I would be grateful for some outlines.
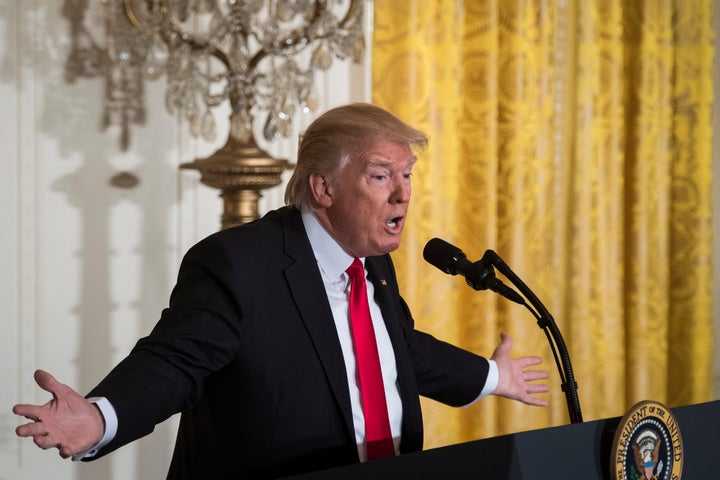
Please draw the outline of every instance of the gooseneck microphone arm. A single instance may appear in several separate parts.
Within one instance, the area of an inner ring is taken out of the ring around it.
[[[482,258],[492,265],[499,271],[524,295],[537,311],[537,312],[525,305],[533,314],[536,318],[540,327],[545,333],[548,338],[561,378],[561,388],[565,394],[571,423],[582,423],[582,415],[577,390],[578,386],[574,378],[572,366],[566,345],[554,319],[542,303],[532,291],[493,250],[487,250]]]
[[[565,392],[571,423],[582,423],[582,416],[577,391],[577,384],[574,379],[568,352],[565,343],[553,318],[544,306],[525,283],[516,275],[494,251],[488,249],[481,259],[474,263],[467,260],[465,253],[457,247],[439,238],[432,238],[425,246],[423,256],[425,260],[447,274],[454,275],[463,275],[468,285],[476,290],[490,289],[510,300],[526,307],[534,316],[547,337],[560,375],[562,391]],[[524,297],[495,277],[493,266],[506,277],[520,290]],[[527,304],[526,299],[531,303],[533,307]]]

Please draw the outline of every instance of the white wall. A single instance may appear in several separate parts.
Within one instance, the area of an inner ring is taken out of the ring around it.
[[[98,77],[67,84],[62,76],[69,45],[68,23],[60,16],[64,0],[0,0],[0,147],[3,151],[0,176],[0,221],[4,227],[0,236],[0,416],[0,479],[100,479],[165,478],[174,438],[176,418],[157,428],[155,433],[96,462],[81,465],[59,459],[56,450],[43,452],[27,439],[18,439],[13,432],[19,421],[11,412],[13,403],[43,403],[50,397],[33,382],[33,371],[41,367],[84,394],[153,326],[166,303],[183,253],[196,241],[218,229],[222,207],[217,191],[200,184],[197,171],[178,171],[178,165],[208,155],[221,146],[227,134],[227,111],[216,112],[218,143],[209,144],[190,138],[187,125],[164,112],[164,80],[147,83],[147,124],[132,128],[130,149],[119,149],[119,129],[100,130],[103,83]],[[316,86],[321,98],[318,112],[343,103],[369,100],[369,54],[364,65],[337,62],[329,72],[319,76]],[[265,147],[274,155],[293,161],[297,135],[317,114],[306,114],[296,119],[296,132],[288,139]],[[261,213],[282,205],[283,186],[267,191],[260,203]],[[135,188],[120,188],[109,183],[118,172],[130,172],[140,180]],[[104,3],[90,1],[91,9]]]

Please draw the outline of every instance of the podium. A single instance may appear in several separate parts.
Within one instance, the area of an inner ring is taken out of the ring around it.
[[[362,479],[383,480],[411,479],[415,480],[448,479],[458,480],[483,479],[534,480],[581,478],[585,480],[605,480],[610,478],[610,456],[616,428],[621,421],[621,417],[607,419],[523,432],[402,455],[392,458],[289,477],[295,480],[358,480]],[[682,478],[687,480],[718,478],[718,446],[720,442],[720,400],[706,403],[674,408],[670,409],[679,424],[682,437],[684,456]]]

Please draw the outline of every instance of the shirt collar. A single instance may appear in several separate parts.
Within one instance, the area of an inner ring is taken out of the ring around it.
[[[328,280],[334,280],[339,278],[353,262],[354,258],[347,254],[342,248],[320,223],[315,214],[308,208],[302,206],[301,211],[302,219],[306,232],[319,267]],[[360,258],[364,265],[365,258]]]

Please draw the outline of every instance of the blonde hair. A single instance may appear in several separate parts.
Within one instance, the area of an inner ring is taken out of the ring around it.
[[[325,175],[333,172],[344,164],[346,160],[360,157],[365,149],[378,140],[383,140],[401,144],[407,144],[414,152],[427,147],[428,139],[424,133],[409,126],[387,111],[368,103],[355,103],[330,109],[312,122],[301,136],[298,152],[297,164],[285,192],[285,203],[298,208],[308,200],[310,175],[317,173]]]

